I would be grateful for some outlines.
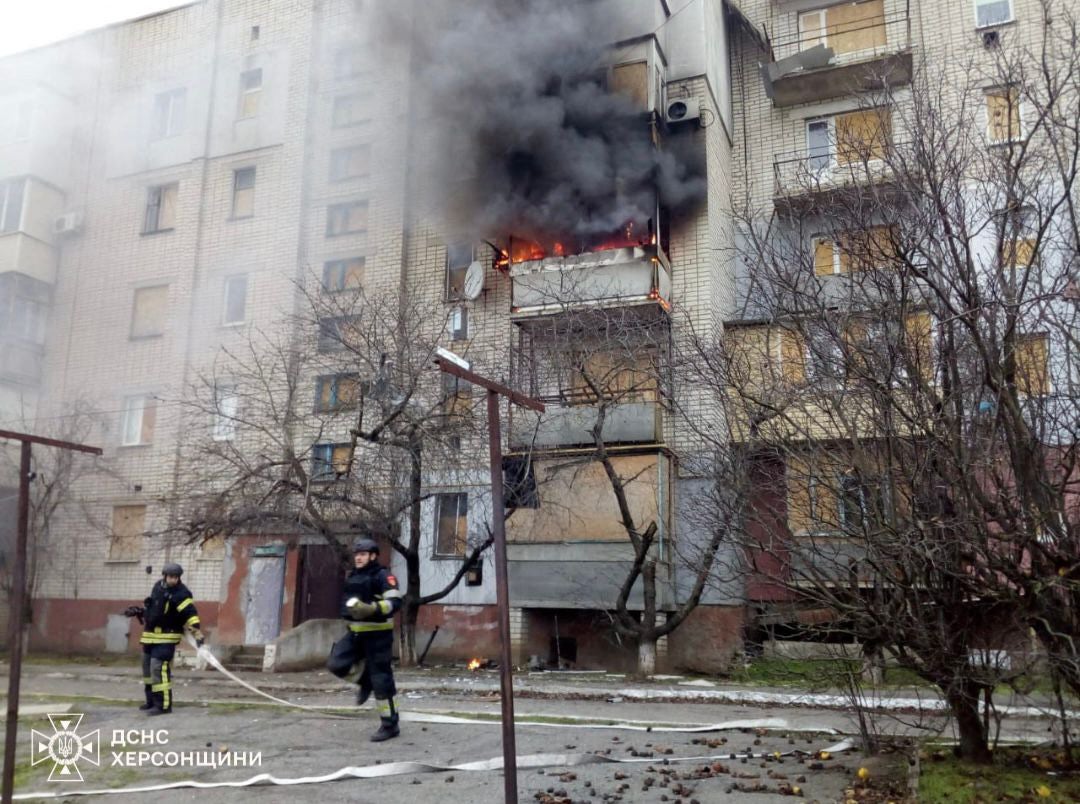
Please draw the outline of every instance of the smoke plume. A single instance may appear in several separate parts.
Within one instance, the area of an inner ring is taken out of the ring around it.
[[[477,236],[499,239],[512,234],[546,245],[569,240],[568,247],[606,236],[632,222],[637,232],[647,232],[647,222],[654,217],[657,190],[665,207],[675,208],[700,198],[704,182],[695,167],[667,144],[660,150],[652,144],[649,125],[641,109],[624,96],[606,91],[601,73],[610,56],[607,50],[616,35],[611,13],[624,4],[591,0],[435,0],[422,3],[423,24],[411,19],[402,33],[412,44],[413,77],[425,140],[431,143],[429,174],[436,202],[447,219]]]

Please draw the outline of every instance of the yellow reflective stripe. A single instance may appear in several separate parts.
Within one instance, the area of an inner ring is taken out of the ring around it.
[[[189,597],[181,602],[177,607],[177,612],[181,611],[185,608],[193,603],[193,598]]]
[[[386,615],[390,613],[392,607],[390,603],[384,600],[380,600],[377,604],[380,612],[384,615]]]
[[[193,615],[184,623],[185,627],[196,627],[200,624],[200,620],[198,615]]]
[[[169,709],[171,705],[171,681],[168,675],[168,661],[163,661],[161,673],[162,679],[161,692],[163,692],[163,709]]]
[[[376,631],[393,630],[393,621],[387,621],[385,622],[371,623],[349,623],[349,628],[351,632],[358,633]]]
[[[140,639],[140,644],[159,644],[178,643],[181,639],[181,634],[177,633],[156,634],[152,633],[143,633]]]

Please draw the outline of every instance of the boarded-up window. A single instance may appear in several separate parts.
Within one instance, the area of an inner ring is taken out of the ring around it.
[[[329,181],[341,181],[367,175],[370,171],[371,165],[371,150],[369,145],[362,145],[336,149],[331,152],[330,158]]]
[[[1038,242],[1037,232],[1038,228],[1036,213],[1030,208],[1018,208],[1002,213],[1003,229],[1001,236],[1001,265],[1012,268],[1029,267],[1035,262]]]
[[[805,50],[820,44],[828,46],[838,55],[878,50],[886,44],[886,32],[884,10],[884,0],[866,0],[858,3],[848,2],[821,9],[803,12],[799,15],[800,49]]]
[[[598,401],[597,389],[603,398],[624,402],[656,401],[657,377],[653,356],[647,353],[632,355],[613,352],[597,351],[574,356],[571,360],[569,386],[563,392],[570,403],[592,404]]]
[[[609,88],[612,92],[623,95],[630,99],[636,108],[644,111],[649,108],[649,85],[648,64],[644,61],[618,65],[612,69]]]
[[[815,274],[819,276],[830,275],[835,273],[837,269],[836,252],[835,246],[832,240],[822,237],[815,237],[812,241],[814,260]]]
[[[986,95],[988,128],[986,132],[991,143],[1009,142],[1021,138],[1021,115],[1019,91],[1015,88],[1002,88],[988,91]]]
[[[319,377],[317,381],[317,398],[316,407],[318,412],[332,412],[348,408],[356,405],[359,398],[359,377],[355,374],[339,374]]]
[[[138,395],[125,398],[122,414],[121,429],[121,443],[125,446],[133,446],[152,443],[156,420],[156,413],[157,399],[151,395]]]
[[[133,312],[130,333],[130,338],[140,338],[158,336],[163,334],[167,307],[168,285],[163,285],[136,289],[134,296]]]
[[[146,507],[142,505],[133,505],[129,506],[114,506],[112,513],[112,529],[108,553],[109,560],[138,560],[141,555],[141,551],[145,530]]]
[[[224,537],[220,534],[216,533],[207,535],[200,545],[200,549],[199,558],[213,560],[224,558],[225,548],[225,542]]]
[[[468,537],[468,495],[464,493],[449,493],[436,495],[436,524],[435,555],[456,557],[465,555]]]
[[[930,381],[934,375],[933,336],[933,318],[929,312],[919,312],[907,316],[904,323],[905,334],[907,344],[906,357],[917,373],[918,377],[925,382]]]
[[[149,233],[174,229],[176,222],[176,210],[178,191],[177,183],[148,188],[147,203],[144,218],[143,233]]]
[[[257,68],[243,72],[240,77],[240,91],[238,109],[238,117],[242,119],[251,118],[258,115],[262,89],[262,70]]]
[[[232,217],[237,218],[249,217],[253,215],[254,209],[254,198],[256,171],[253,167],[234,170]]]
[[[1021,336],[1018,340],[1014,353],[1016,369],[1016,387],[1020,393],[1030,395],[1042,395],[1049,392],[1048,359],[1048,338],[1043,334]]]
[[[788,526],[793,533],[831,531],[838,529],[840,508],[835,468],[830,461],[820,458],[804,458],[793,456],[788,460],[786,468],[788,517]]]
[[[363,284],[365,261],[365,257],[352,257],[344,259],[329,261],[324,264],[323,279],[323,286],[325,290],[333,292],[360,288]]]
[[[896,240],[896,231],[894,227],[884,226],[874,226],[861,231],[848,233],[839,238],[839,251],[837,263],[839,273],[886,268],[894,264],[897,257]]]
[[[806,353],[804,340],[800,334],[792,330],[781,330],[778,334],[780,342],[780,363],[782,375],[785,381],[794,384],[800,384],[806,381],[806,374],[805,357]]]
[[[317,444],[312,447],[312,465],[311,476],[313,480],[325,482],[330,481],[345,475],[349,472],[352,459],[352,449],[350,444],[346,443],[339,444]]]
[[[890,110],[886,107],[879,107],[872,109],[860,110],[835,116],[836,159],[839,164],[848,164],[883,159],[887,152],[892,135]]]
[[[330,205],[327,210],[326,236],[336,236],[353,233],[365,232],[368,227],[368,212],[369,206],[367,201],[356,201],[346,203]]]

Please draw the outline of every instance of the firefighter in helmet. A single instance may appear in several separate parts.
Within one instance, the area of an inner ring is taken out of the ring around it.
[[[172,712],[172,666],[174,654],[185,628],[191,632],[200,648],[206,641],[200,629],[200,619],[190,591],[181,581],[183,570],[179,564],[167,563],[162,570],[162,579],[156,582],[142,607],[134,606],[128,608],[124,614],[138,618],[143,624],[143,632],[140,639],[143,651],[143,678],[145,701],[139,708],[152,716],[166,714]]]
[[[380,728],[369,738],[376,743],[399,736],[398,715],[394,700],[396,690],[391,663],[393,644],[393,615],[400,608],[402,595],[395,577],[378,562],[379,546],[372,538],[361,538],[353,544],[354,568],[346,580],[342,596],[341,616],[345,619],[349,632],[334,644],[327,663],[328,669],[338,677],[354,679],[358,687],[357,704],[362,705],[373,692],[380,717]]]

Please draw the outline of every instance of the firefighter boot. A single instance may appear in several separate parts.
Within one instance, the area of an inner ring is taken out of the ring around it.
[[[165,693],[158,692],[153,694],[154,702],[153,708],[149,709],[148,716],[155,716],[168,714],[172,713],[171,696],[167,706],[165,702]]]
[[[151,685],[148,684],[144,685],[145,703],[139,707],[140,711],[145,711],[153,709],[155,706],[154,697],[152,691]]]
[[[376,706],[380,715],[381,726],[369,739],[373,742],[381,742],[399,736],[398,714],[392,698],[388,699],[376,699]]]

